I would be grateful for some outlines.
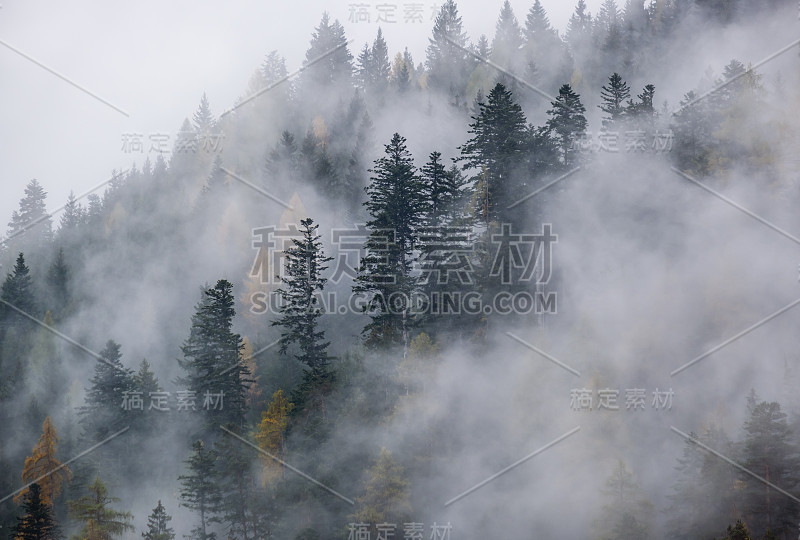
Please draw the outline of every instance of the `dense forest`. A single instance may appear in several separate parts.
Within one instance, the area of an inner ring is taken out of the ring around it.
[[[3,193],[23,194],[0,246],[0,537],[12,540],[213,539],[568,538],[788,539],[800,536],[800,384],[797,299],[800,112],[800,50],[796,41],[797,5],[784,0],[626,0],[605,0],[594,14],[579,0],[566,28],[555,29],[539,0],[518,15],[507,0],[500,8],[494,36],[467,36],[457,3],[447,0],[434,19],[424,58],[415,60],[403,44],[388,44],[378,27],[373,41],[351,50],[343,24],[322,13],[299,72],[291,71],[278,51],[269,52],[236,102],[214,108],[200,88],[170,151],[146,151],[151,141],[138,141],[130,168],[113,172],[103,189],[65,202],[48,200],[45,181],[6,178]],[[753,58],[728,54],[753,43]]]

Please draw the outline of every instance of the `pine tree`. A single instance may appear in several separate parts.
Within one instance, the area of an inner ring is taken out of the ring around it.
[[[217,459],[218,484],[220,492],[219,516],[221,521],[228,525],[228,537],[248,540],[254,531],[257,518],[254,511],[253,501],[255,497],[253,474],[253,461],[250,449],[239,440],[227,434],[215,443],[215,448]],[[241,436],[238,429],[232,425],[228,425],[231,431]]]
[[[368,43],[365,43],[356,60],[356,70],[361,88],[366,91],[372,86],[373,82],[372,55],[372,51]]]
[[[624,463],[620,460],[612,473],[608,478],[603,492],[608,502],[603,507],[603,515],[601,519],[601,526],[608,537],[622,539],[638,539],[643,540],[648,537],[649,519],[652,512],[652,504],[643,496],[632,472],[628,470]]]
[[[100,354],[100,359],[96,362],[93,376],[86,394],[84,406],[80,407],[79,412],[84,431],[92,443],[99,442],[113,433],[126,427],[128,419],[122,407],[125,392],[133,391],[133,371],[124,367],[121,361],[120,345],[110,339]]]
[[[626,113],[625,102],[630,96],[630,90],[626,82],[622,80],[621,76],[615,72],[608,79],[608,84],[602,87],[601,96],[601,103],[597,107],[607,114],[603,119],[603,125],[606,129],[614,127],[623,117]]]
[[[740,519],[738,519],[734,526],[729,525],[727,529],[727,537],[723,540],[751,540],[752,538],[744,522]]]
[[[179,360],[179,365],[185,370],[185,376],[179,380],[198,396],[209,397],[222,393],[222,406],[218,408],[209,406],[204,411],[203,417],[207,428],[216,433],[218,424],[242,426],[246,413],[246,399],[247,387],[251,380],[241,354],[243,345],[241,336],[232,330],[235,311],[232,284],[225,280],[219,280],[214,287],[205,290],[201,301],[197,304],[189,337],[181,348],[184,358]]]
[[[579,138],[585,134],[587,122],[584,115],[585,109],[580,100],[580,96],[574,92],[569,84],[564,84],[559,90],[559,94],[555,101],[550,103],[554,107],[546,112],[550,117],[546,123],[548,129],[556,141],[560,151],[562,164],[566,167],[573,166],[577,161],[575,144]]]
[[[585,0],[579,0],[577,4],[574,12],[570,17],[565,36],[567,42],[574,53],[583,53],[590,44],[591,40],[592,24],[592,19],[591,15],[587,10]]]
[[[69,481],[72,475],[70,469],[59,461],[56,456],[59,439],[55,428],[49,416],[45,420],[42,427],[42,433],[30,456],[25,459],[22,475],[22,479],[25,484],[36,480],[36,485],[40,492],[37,497],[41,504],[52,507],[56,498],[61,491],[64,483]],[[14,497],[14,501],[19,504],[28,494],[29,488],[21,491]]]
[[[638,102],[629,99],[624,115],[634,120],[639,128],[651,131],[654,129],[656,119],[658,114],[654,107],[655,86],[651,84],[647,84],[643,89],[641,94],[637,94]]]
[[[426,61],[427,83],[429,88],[450,93],[452,95],[464,96],[468,77],[473,65],[465,49],[467,45],[467,36],[463,29],[455,0],[447,0],[441,7],[434,22],[432,34],[426,52]]]
[[[107,488],[100,479],[96,478],[94,482],[88,487],[89,494],[68,503],[71,518],[81,522],[85,523],[84,530],[76,537],[85,540],[110,540],[116,537],[120,537],[127,531],[136,530],[130,522],[133,518],[132,513],[117,511],[110,507],[111,503],[119,502],[118,498],[108,496]]]
[[[67,203],[64,208],[59,223],[59,236],[61,236],[67,232],[75,229],[80,225],[83,220],[83,208],[77,201],[73,192],[71,190],[70,192]]]
[[[379,96],[384,93],[388,85],[388,81],[391,69],[389,61],[388,47],[382,33],[379,27],[377,36],[373,43],[370,53],[370,66],[372,73],[371,81],[372,83],[372,92]]]
[[[316,233],[320,225],[314,225],[312,218],[301,219],[300,239],[292,239],[293,245],[285,251],[285,277],[279,277],[284,286],[277,291],[283,302],[280,308],[281,317],[271,323],[282,328],[280,352],[285,355],[290,345],[296,344],[300,352],[296,355],[296,359],[313,370],[325,371],[329,360],[326,350],[329,343],[324,340],[324,332],[319,330],[319,319],[323,314],[319,301],[318,293],[323,291],[327,279],[321,276],[332,258],[325,256],[322,250],[321,236]]]
[[[790,492],[798,484],[797,465],[797,450],[791,439],[791,433],[779,403],[762,401],[755,406],[745,423],[744,460],[743,465],[749,470],[776,486]],[[763,534],[769,529],[779,536],[795,531],[800,513],[800,504],[749,476],[742,475],[742,479],[747,485],[743,513],[755,534]]]
[[[201,135],[206,135],[212,132],[215,126],[215,120],[210,108],[206,94],[203,92],[199,106],[193,116],[193,125],[195,132]]]
[[[70,303],[70,270],[66,262],[63,248],[58,249],[56,256],[48,270],[47,281],[50,292],[50,297],[53,303],[49,310],[54,313],[56,319],[61,320],[65,317]]]
[[[299,102],[320,104],[324,107],[335,103],[335,97],[350,91],[353,69],[352,56],[347,47],[347,41],[343,27],[338,20],[331,22],[329,15],[325,12],[311,39],[310,46],[305,55],[305,60],[309,65],[300,76],[298,94]],[[319,88],[325,88],[326,92],[320,94]]]
[[[491,50],[492,60],[496,63],[514,72],[518,71],[517,61],[518,55],[518,50],[523,45],[522,32],[509,1],[505,0],[495,27],[495,35],[491,45]],[[515,81],[509,81],[510,84]]]
[[[142,533],[142,537],[146,540],[174,540],[175,536],[173,529],[168,527],[168,523],[173,518],[167,514],[165,509],[160,500],[148,518],[148,530]]]
[[[18,522],[12,531],[14,540],[57,540],[61,536],[53,515],[52,506],[45,503],[42,498],[41,488],[38,483],[33,483],[24,493],[22,508],[25,515],[17,518]]]
[[[30,315],[35,315],[37,311],[35,298],[33,294],[32,278],[23,253],[19,253],[14,266],[13,272],[8,274],[5,281],[0,288],[0,297],[5,303],[0,312],[17,317],[13,320],[19,320],[19,315],[8,306],[8,304]]]
[[[186,461],[188,474],[179,476],[178,480],[181,484],[180,497],[182,505],[199,513],[200,524],[192,530],[191,537],[196,540],[212,540],[216,539],[216,534],[208,530],[210,524],[220,522],[216,516],[220,512],[221,496],[217,482],[216,459],[216,452],[212,450],[206,450],[202,440],[196,440],[192,446],[192,453]]]
[[[481,171],[480,175],[485,175],[487,208],[479,217],[486,221],[502,221],[506,219],[507,208],[518,195],[518,174],[523,163],[526,140],[526,119],[519,104],[514,101],[512,94],[499,82],[489,94],[487,103],[479,105],[480,113],[470,125],[471,139],[460,148],[461,154],[459,161],[463,162],[463,168]]]
[[[37,180],[33,179],[25,187],[24,196],[19,203],[19,209],[12,212],[12,217],[8,225],[9,229],[7,234],[8,238],[6,243],[12,253],[28,249],[33,253],[47,246],[52,239],[52,220],[46,209],[46,201],[47,193]]]
[[[363,330],[370,347],[387,347],[403,343],[406,336],[407,313],[415,279],[411,275],[412,253],[417,241],[417,233],[425,203],[421,196],[422,186],[404,137],[395,132],[389,144],[385,145],[385,156],[376,160],[372,172],[371,183],[366,189],[369,198],[364,204],[371,218],[366,225],[371,231],[366,243],[367,254],[361,261],[354,291],[371,294],[365,305],[365,312],[370,313],[371,321]]]

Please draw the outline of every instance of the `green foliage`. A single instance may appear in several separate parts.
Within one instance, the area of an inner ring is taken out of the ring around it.
[[[52,507],[43,501],[39,484],[33,482],[26,492],[22,504],[23,516],[17,518],[18,522],[13,529],[14,539],[19,540],[57,540],[61,536],[53,515]]]
[[[168,526],[168,522],[173,518],[167,514],[165,509],[160,500],[148,518],[147,526],[148,530],[142,533],[142,537],[146,540],[173,540],[175,536],[173,529]]]
[[[114,510],[110,505],[120,500],[118,498],[109,496],[106,487],[100,479],[96,478],[94,482],[88,487],[89,494],[72,501],[68,501],[70,516],[74,519],[85,524],[81,533],[73,538],[83,540],[109,540],[122,536],[125,532],[134,530],[134,526],[130,522],[133,518],[132,513]]]

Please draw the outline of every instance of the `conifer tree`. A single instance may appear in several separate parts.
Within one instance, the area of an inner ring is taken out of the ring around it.
[[[526,119],[519,104],[515,102],[510,92],[499,82],[491,91],[485,104],[479,104],[480,112],[470,125],[471,139],[460,148],[462,166],[464,170],[471,169],[485,177],[487,208],[479,217],[486,221],[503,221],[506,217],[507,208],[515,199],[519,195],[517,191],[518,174],[523,163],[526,140]]]
[[[285,436],[288,425],[290,414],[294,406],[284,395],[281,388],[272,395],[272,399],[266,411],[262,412],[262,418],[257,430],[255,437],[259,447],[273,456],[282,458],[285,451]],[[283,466],[269,457],[262,456],[262,485],[271,482],[283,474]]]
[[[33,483],[24,493],[22,505],[24,515],[17,518],[18,522],[12,531],[14,540],[57,540],[61,536],[53,514],[52,506],[45,503],[42,499],[41,489],[38,483]]]
[[[793,491],[799,480],[797,470],[798,463],[796,446],[792,443],[790,430],[786,421],[787,415],[782,411],[779,403],[762,401],[756,404],[745,423],[744,458],[744,467],[765,479],[773,485],[789,492]],[[749,476],[742,475],[742,480],[746,483],[745,500],[743,511],[749,525],[755,534],[761,535],[770,530],[779,536],[795,531],[800,513],[800,504]]]
[[[603,119],[603,127],[608,128],[613,127],[622,119],[626,112],[625,102],[630,96],[630,90],[626,82],[622,80],[621,76],[615,72],[608,78],[608,84],[602,87],[601,96],[601,102],[598,106],[606,115]]]
[[[23,253],[19,253],[12,272],[7,275],[6,279],[0,287],[0,298],[5,302],[0,312],[6,315],[6,319],[10,321],[9,316],[12,316],[14,321],[23,320],[8,304],[30,315],[35,315],[37,310],[37,304],[33,293],[32,278]]]
[[[81,417],[80,423],[84,426],[84,432],[91,442],[99,442],[113,433],[127,427],[128,418],[122,407],[125,397],[123,393],[133,391],[133,371],[124,367],[121,361],[120,345],[110,339],[100,353],[100,357],[95,364],[94,374],[90,382],[90,386],[87,390],[84,405],[78,410]]]
[[[578,139],[585,134],[587,122],[584,115],[585,109],[580,100],[580,96],[574,92],[569,84],[564,84],[559,90],[559,94],[551,104],[553,108],[546,111],[550,117],[546,123],[548,130],[555,139],[560,152],[560,158],[563,166],[568,167],[574,166],[578,159],[576,156],[577,150],[575,146]]]
[[[518,52],[523,43],[522,34],[520,27],[509,1],[505,0],[495,27],[495,35],[491,45],[491,55],[494,62],[513,72],[518,71],[517,61],[519,54]],[[513,84],[516,82],[512,80],[508,84]]]
[[[405,476],[404,470],[395,460],[389,450],[382,448],[374,465],[369,470],[364,495],[356,499],[358,508],[353,518],[359,522],[371,524],[376,524],[390,522],[402,523],[408,520],[412,510],[409,498],[409,483]]]
[[[312,370],[325,371],[329,360],[327,350],[328,342],[324,340],[324,331],[319,330],[319,319],[323,314],[318,295],[324,288],[327,279],[322,277],[322,273],[327,269],[326,263],[333,259],[324,255],[321,243],[321,237],[317,232],[319,225],[314,223],[311,218],[301,219],[300,239],[292,239],[293,245],[285,251],[285,276],[279,276],[283,286],[277,292],[283,301],[280,308],[281,316],[271,324],[282,327],[280,353],[286,354],[290,345],[296,345],[300,351],[295,358]]]
[[[215,400],[202,412],[206,427],[216,433],[218,424],[241,426],[245,420],[247,387],[251,381],[249,372],[243,361],[241,353],[243,347],[241,335],[232,331],[235,312],[232,283],[220,279],[214,287],[205,290],[201,301],[197,304],[189,336],[182,347],[183,359],[178,360],[186,374],[180,379],[198,398]],[[215,396],[222,395],[221,408]]]
[[[221,496],[217,481],[218,474],[216,470],[216,453],[213,449],[207,450],[201,440],[196,440],[192,446],[192,453],[185,463],[189,473],[178,477],[181,484],[180,497],[183,506],[198,512],[200,519],[199,525],[192,530],[192,538],[196,540],[214,540],[216,534],[208,530],[211,523],[220,522],[216,516],[220,511]]]
[[[85,524],[83,529],[77,537],[86,540],[110,540],[117,537],[121,537],[125,532],[136,530],[130,522],[133,518],[132,513],[114,510],[110,505],[120,500],[118,498],[109,496],[106,486],[98,477],[94,482],[88,488],[89,494],[68,502],[70,517]]]
[[[60,493],[65,482],[68,482],[72,474],[69,468],[61,463],[56,457],[59,439],[55,428],[49,416],[45,420],[42,427],[42,433],[30,456],[25,459],[22,475],[22,479],[26,484],[35,480],[38,491],[37,500],[43,505],[52,507],[56,498]],[[18,503],[27,496],[30,488],[21,491],[14,497],[14,501]]]
[[[193,116],[193,125],[195,132],[201,135],[206,135],[212,132],[215,126],[215,120],[213,114],[210,109],[209,103],[206,95],[204,91],[197,109]]]
[[[365,310],[372,319],[363,330],[368,345],[372,347],[387,347],[403,343],[406,336],[409,304],[415,281],[411,274],[412,255],[417,242],[417,236],[425,203],[421,196],[422,186],[404,137],[395,132],[389,144],[385,145],[385,156],[376,160],[372,172],[371,183],[366,189],[369,198],[364,204],[371,218],[367,223],[370,233],[366,243],[367,255],[362,259],[354,290],[368,294]]]
[[[472,62],[464,49],[467,45],[467,36],[463,29],[461,20],[455,0],[447,0],[441,7],[435,19],[432,34],[426,52],[426,68],[428,87],[463,97],[465,92],[468,77],[472,67]]]
[[[51,294],[52,304],[50,311],[55,314],[56,319],[61,320],[67,312],[70,301],[70,269],[66,262],[63,248],[59,248],[53,261],[48,270],[47,278],[47,282]]]
[[[165,509],[160,500],[148,518],[147,527],[147,531],[142,532],[142,537],[146,540],[174,540],[175,536],[173,529],[168,526],[169,521],[173,518],[167,514]]]
[[[34,252],[46,246],[52,239],[52,220],[46,209],[46,201],[47,193],[37,180],[33,179],[25,187],[24,196],[19,203],[19,209],[12,212],[12,216],[8,226],[8,239],[6,243],[11,253],[27,250]]]

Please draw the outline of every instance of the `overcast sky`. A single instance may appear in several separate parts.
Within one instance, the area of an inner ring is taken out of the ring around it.
[[[0,162],[0,229],[3,233],[28,181],[36,177],[48,192],[48,208],[52,211],[64,204],[71,189],[79,196],[109,178],[113,169],[122,170],[156,156],[149,148],[149,135],[168,134],[170,147],[184,117],[192,115],[204,90],[216,115],[244,93],[249,79],[269,51],[276,50],[285,57],[290,72],[300,67],[313,30],[325,10],[345,25],[347,37],[355,39],[349,50],[355,55],[365,42],[373,40],[379,24],[383,28],[392,56],[407,45],[417,63],[424,60],[424,51],[432,26],[432,16],[442,2],[418,1],[416,10],[408,0],[393,2],[366,0],[333,3],[319,0],[248,2],[211,2],[203,1],[110,3],[101,1],[55,2],[4,0],[0,9],[0,146],[3,150]],[[474,41],[483,32],[491,39],[502,2],[463,0],[457,2],[469,37]],[[542,0],[553,25],[563,32],[576,2]],[[123,149],[123,134],[141,133],[145,144],[142,154]],[[109,103],[112,107],[78,89],[18,53],[26,55]],[[519,20],[523,20],[533,1],[513,0],[512,5]],[[350,20],[357,2],[368,15],[370,22]],[[589,9],[594,13],[602,0],[588,0]],[[378,17],[392,18],[397,22],[378,22]],[[381,16],[379,5],[388,5]]]

